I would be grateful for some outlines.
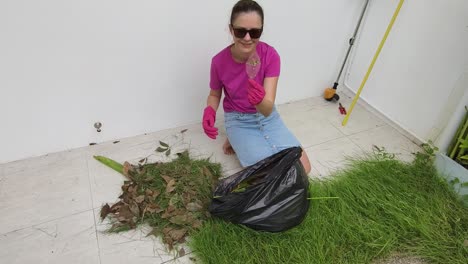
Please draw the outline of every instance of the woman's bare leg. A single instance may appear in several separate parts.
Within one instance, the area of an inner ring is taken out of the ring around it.
[[[235,152],[230,143],[227,137],[226,140],[224,143],[222,147],[224,152],[224,154],[229,155],[235,154]]]
[[[306,174],[309,174],[311,170],[311,165],[308,157],[306,152],[303,149],[302,154],[302,155],[300,159],[300,160],[305,170]]]

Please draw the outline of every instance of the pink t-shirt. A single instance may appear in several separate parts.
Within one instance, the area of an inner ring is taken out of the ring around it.
[[[248,76],[246,70],[246,63],[237,63],[233,58],[230,49],[230,45],[213,57],[211,65],[210,88],[216,90],[224,88],[225,97],[223,103],[224,112],[231,112],[235,111],[245,113],[256,113],[257,111],[255,107],[248,102],[247,92]],[[258,83],[263,85],[264,78],[269,77],[277,77],[280,73],[280,57],[274,48],[263,42],[259,42],[256,47],[256,50],[260,58],[261,66],[259,71],[255,78]]]

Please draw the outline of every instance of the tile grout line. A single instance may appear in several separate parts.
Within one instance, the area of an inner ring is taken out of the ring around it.
[[[3,233],[0,234],[0,236],[2,235],[6,235],[11,233],[20,231],[40,225],[46,224],[51,222],[63,219],[69,217],[84,213],[95,209],[88,209],[86,210],[85,210],[77,212],[63,216],[52,219],[42,222],[35,224],[30,225],[13,230]]]
[[[372,153],[372,151],[367,150],[363,147],[362,147],[350,137],[348,137],[349,140],[360,149],[364,155],[368,153]],[[420,147],[419,145],[412,141],[403,134],[399,132],[399,131],[395,129],[399,136],[406,139],[416,146]],[[392,152],[389,154],[393,154],[397,156],[406,154],[401,152]],[[410,153],[414,153],[409,149],[402,149]],[[386,126],[388,126],[393,129],[394,129],[392,126],[388,125]],[[371,145],[375,146],[377,145],[373,144]],[[355,135],[360,133],[355,133],[357,134],[352,134]],[[399,158],[396,159],[400,160]],[[378,128],[373,128],[376,129]]]
[[[420,146],[419,142],[415,142],[412,138],[401,132],[390,124],[384,123],[384,124],[368,129],[363,131],[357,132],[347,135],[347,137],[350,137],[364,132],[368,132],[374,130],[378,130],[376,129],[384,128],[386,125],[389,129],[393,129],[399,136],[401,136],[409,141],[413,144],[419,147],[421,147]]]
[[[194,253],[196,251],[191,251],[191,252],[186,254],[183,256],[176,257],[170,260],[165,261],[160,264],[166,264],[177,261],[177,260],[186,256],[188,256]]]
[[[356,146],[364,153],[366,152],[366,150],[358,144],[349,136],[346,137]],[[357,132],[356,134],[358,134]]]
[[[388,127],[393,129],[393,127],[388,124],[384,124],[384,125],[373,128],[372,128],[368,130],[363,131],[351,134],[347,136],[350,141],[360,149],[361,149],[363,155],[373,152],[366,149],[362,146],[361,146],[356,142],[351,137],[358,134],[366,132],[380,128],[385,127],[383,126],[388,126]],[[372,146],[377,146],[374,144],[372,144]],[[398,130],[397,132],[399,133]]]
[[[349,134],[345,134],[344,132],[340,130],[340,128],[336,126],[331,122],[327,120],[333,127],[340,131],[343,135],[347,137],[350,136],[358,134],[364,132],[370,131],[374,129],[380,128],[386,126],[392,127],[384,121],[382,120],[383,123],[381,125],[377,125],[374,127],[368,128],[361,131],[354,132]],[[374,116],[375,116],[372,112],[371,114]]]
[[[330,139],[326,141],[320,143],[314,144],[312,144],[308,146],[303,146],[304,151],[305,150],[309,148],[333,141],[339,139],[341,139],[347,136],[346,134],[345,134],[330,121],[331,120],[325,119],[328,124],[329,124],[338,131],[341,135],[341,136],[336,138]],[[296,136],[295,134],[294,136]]]
[[[328,122],[328,123],[342,134],[342,136],[346,136],[346,134],[337,127],[328,119],[325,120]]]
[[[388,127],[393,129],[394,128],[389,125],[385,123],[381,124],[383,125],[378,125],[374,127],[370,128],[360,131],[351,133],[348,135],[345,136],[352,136],[365,132],[367,132],[378,129],[378,128],[382,128],[386,126],[388,126]]]
[[[310,148],[322,145],[328,143],[329,143],[336,140],[342,139],[347,137],[346,135],[342,135],[342,136],[336,138],[330,139],[320,143],[310,145],[305,147],[303,145],[304,150],[310,149]]]
[[[4,169],[5,167],[1,165],[0,166],[0,196],[2,193],[2,191],[4,183],[4,179],[6,178],[4,174]]]
[[[95,232],[97,247],[98,251],[98,255],[99,263],[102,263],[101,259],[101,255],[99,239],[97,231],[96,217],[95,213],[93,196],[91,187],[91,183],[89,166],[88,159],[85,157],[87,169],[88,182],[89,186],[89,190],[91,201],[91,206],[93,209],[92,208],[94,227]]]

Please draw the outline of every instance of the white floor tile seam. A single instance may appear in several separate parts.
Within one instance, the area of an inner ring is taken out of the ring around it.
[[[196,251],[192,251],[182,256],[178,256],[170,260],[167,260],[160,263],[160,264],[164,264],[173,263],[173,262],[178,260],[179,259],[189,256],[195,256],[194,252]]]
[[[305,150],[318,146],[326,144],[340,139],[347,138],[347,136],[343,134],[342,136],[328,140],[325,141],[320,143],[308,145],[306,146],[302,146],[303,150]]]
[[[387,125],[392,129],[393,129],[399,133],[400,135],[409,140],[409,141],[417,146],[421,147],[422,143],[419,142],[420,140],[416,138],[415,137],[408,134],[404,133],[399,130],[402,128],[398,129],[394,127],[390,124]]]
[[[49,156],[59,155],[62,154],[75,152],[79,151],[84,148],[88,147],[90,146],[78,146],[80,147],[72,148],[67,148],[62,150],[50,152],[44,154],[30,155],[23,158],[18,159],[14,160],[11,160],[7,162],[0,163],[0,166],[5,168],[11,165],[18,163],[20,163],[27,160],[34,159],[46,158]],[[40,165],[43,166],[47,166],[47,164],[43,164],[45,165]]]
[[[305,150],[309,157],[311,164],[312,170],[309,174],[309,177],[313,179],[331,179],[338,171],[342,171],[348,167],[349,163],[348,161],[361,154],[362,149],[346,137],[341,138],[316,145]],[[315,156],[314,153],[318,153]]]
[[[352,137],[362,133],[369,132],[380,129],[386,126],[388,127],[388,129],[395,131],[398,136],[400,136],[405,139],[406,139],[416,146],[421,147],[417,142],[414,142],[414,140],[398,130],[393,127],[389,124],[385,124],[385,125],[372,128],[367,130],[352,134],[345,136],[347,137],[354,143],[358,146],[365,151],[367,150],[365,149],[363,149]],[[410,152],[412,152],[408,149],[404,149]],[[395,154],[401,154],[399,153],[392,153]],[[376,145],[374,146],[381,147],[377,145]]]
[[[54,168],[62,166],[66,163],[68,163],[80,161],[84,161],[86,152],[82,151],[75,151],[72,155],[69,151],[57,152],[52,155],[48,154],[40,156],[32,157],[2,164],[0,164],[3,168],[3,177],[10,177],[22,174],[29,173],[33,170],[36,172],[44,169],[52,167]],[[54,156],[58,156],[61,155],[60,160]],[[33,164],[39,161],[41,164]],[[20,170],[16,168],[21,167]]]
[[[345,136],[351,136],[364,132],[379,128],[386,126],[388,126],[394,129],[388,124],[384,122],[386,121],[382,120],[384,123],[380,124],[378,124],[374,127],[368,128],[358,131],[349,133],[350,134],[345,134]],[[335,128],[339,129],[340,128],[333,124],[332,124]],[[340,126],[343,128],[347,126]]]
[[[348,136],[355,134],[354,135],[359,133],[367,131],[381,127],[385,126],[389,126],[390,125],[386,123],[385,120],[378,119],[382,121],[382,123],[381,124],[377,124],[373,127],[360,130],[361,131],[352,132],[348,134],[343,133],[341,130],[341,129],[346,128],[346,125],[337,126],[337,125],[330,122],[332,126],[339,130],[345,135]],[[376,117],[373,113],[369,113],[374,117]],[[348,121],[348,123],[350,122],[354,122],[352,121]]]
[[[348,139],[360,149],[361,149],[361,150],[364,155],[366,154],[370,154],[372,152],[370,151],[362,146],[361,146],[354,140],[353,139],[350,134],[350,136],[347,137]],[[380,146],[375,145],[374,146],[378,147]],[[396,153],[390,153],[393,154],[398,154]],[[360,133],[357,133],[353,135],[355,135]]]
[[[374,144],[373,146],[380,148],[383,151],[388,153],[389,154],[394,155],[394,158],[398,160],[406,163],[409,162],[411,163],[414,159],[417,152],[418,151],[413,151],[410,149],[400,149],[400,151],[390,151],[385,148],[382,149],[383,146],[381,146]],[[375,155],[377,149],[374,149],[370,150],[358,144],[354,139],[350,137],[349,140],[359,147],[361,149],[364,156],[362,157],[367,158],[370,154],[370,156]],[[405,155],[408,156],[406,155],[411,154],[410,158],[408,159],[404,159]],[[410,142],[413,144],[419,148],[419,146],[413,142]],[[402,152],[401,150],[403,150],[407,152],[407,153]]]
[[[406,134],[402,132],[398,129],[394,127],[391,124],[385,123],[381,125],[377,125],[376,127],[371,128],[361,131],[348,134],[347,137],[351,137],[364,132],[368,132],[374,130],[387,126],[390,128],[388,129],[394,130],[401,136],[407,139],[414,144],[420,147],[419,142],[414,142],[416,141],[413,137]],[[386,121],[384,120],[383,120],[384,122]]]
[[[5,182],[4,178],[7,177],[2,174],[0,174],[0,194],[1,194],[3,190],[4,180]]]
[[[152,228],[149,226],[141,225],[134,229],[127,231],[130,232],[135,232],[130,235],[126,232],[116,233],[108,232],[108,227],[112,224],[105,219],[96,223],[99,227],[96,232],[97,236],[103,236],[103,243],[98,238],[99,248],[99,260],[103,263],[108,263],[110,255],[112,259],[113,252],[109,254],[109,248],[119,248],[123,245],[127,245],[126,248],[136,248],[131,244],[136,243],[140,245],[137,247],[143,248],[152,247],[151,254],[147,252],[142,255],[139,254],[134,257],[145,259],[155,259],[155,263],[169,263],[180,257],[177,257],[165,248],[160,236],[155,236],[151,235],[152,239],[148,240],[148,235],[150,230],[144,228]],[[187,253],[186,255],[190,254],[192,251],[184,246]],[[95,221],[97,221],[96,215],[100,213],[95,209]],[[135,259],[134,263],[139,263],[139,261]],[[142,262],[147,263],[147,260]],[[101,248],[103,245],[104,249]]]
[[[302,145],[301,143],[301,146],[304,150],[309,148],[317,146],[328,143],[329,142],[331,142],[337,140],[342,139],[346,137],[346,135],[342,134],[344,135],[338,136],[340,137],[335,137],[319,143],[314,144]]]
[[[363,155],[366,155],[364,154],[369,153],[368,150],[362,147],[354,141],[351,137],[352,136],[347,136],[346,138],[348,139],[356,146],[361,150]],[[358,134],[360,133],[355,133]]]
[[[86,210],[85,210],[69,214],[51,219],[49,219],[49,220],[37,223],[13,230],[6,232],[1,233],[0,236],[7,235],[16,232],[31,228],[49,223],[63,219],[85,213],[90,211],[94,209],[88,209]]]
[[[368,155],[371,155],[375,152],[371,152],[367,149],[366,149],[355,142],[356,141],[351,138],[351,134],[350,136],[345,137],[350,140],[353,144],[354,145],[361,150],[360,156],[356,157],[358,158],[363,157],[368,157]],[[356,133],[354,135],[358,134],[360,133]],[[362,133],[366,131],[361,132]],[[351,159],[352,161],[352,158]]]
[[[92,209],[93,213],[93,218],[95,235],[97,244],[98,256],[99,263],[102,263],[101,257],[101,253],[99,239],[96,220],[95,210],[94,208]],[[91,183],[90,169],[89,166],[88,159],[86,159],[87,172],[89,188],[89,192],[91,200],[91,205],[93,205],[94,204],[92,188]]]
[[[326,140],[322,142],[314,144],[302,145],[302,143],[300,142],[303,149],[306,149],[315,146],[325,143],[335,140],[337,140],[347,136],[346,134],[345,134],[339,129],[335,126],[333,124],[331,121],[327,120],[326,122],[334,128],[337,130],[340,135]],[[297,137],[294,133],[292,134]],[[313,136],[312,134],[311,136]]]

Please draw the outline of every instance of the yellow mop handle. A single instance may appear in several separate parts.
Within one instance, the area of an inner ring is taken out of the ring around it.
[[[350,115],[356,103],[365,84],[366,83],[375,63],[387,38],[389,34],[398,15],[402,5],[403,5],[404,0],[400,0],[400,1],[398,5],[388,26],[384,36],[380,43],[380,44],[375,54],[366,74],[357,92],[345,117],[342,123],[342,127],[346,125]]]

